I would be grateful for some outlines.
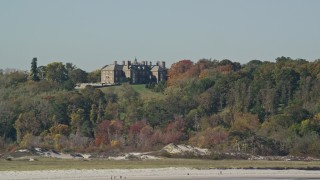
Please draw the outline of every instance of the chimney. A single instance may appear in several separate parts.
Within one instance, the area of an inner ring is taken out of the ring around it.
[[[122,65],[125,65],[125,61],[122,61]]]
[[[114,61],[114,65],[117,65],[117,61]]]
[[[150,66],[152,66],[152,62],[151,61],[149,62]]]
[[[159,63],[161,62],[157,61],[156,65],[159,66]]]

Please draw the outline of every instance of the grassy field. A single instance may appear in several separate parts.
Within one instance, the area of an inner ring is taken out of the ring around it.
[[[149,89],[145,88],[145,86],[144,84],[141,84],[137,85],[130,85],[140,96],[143,99],[147,99],[156,98],[156,99],[160,98],[164,98],[164,95],[160,93],[154,92]],[[112,86],[108,87],[104,87],[100,89],[105,93],[111,91],[117,93],[121,90],[119,89],[123,87],[121,86]]]
[[[98,159],[83,161],[85,160],[63,159],[41,158],[36,161],[30,162],[26,160],[15,160],[9,161],[2,159],[0,161],[0,171],[4,171],[41,170],[52,170],[83,169],[133,169],[154,168],[177,167],[183,167],[203,169],[214,168],[219,168],[223,169],[228,168],[270,168],[281,169],[286,168],[290,169],[313,168],[320,168],[320,161],[312,161],[308,162],[302,161],[259,161],[237,160],[212,160],[190,159],[168,159],[156,160],[134,161],[125,161],[103,160],[98,160]]]

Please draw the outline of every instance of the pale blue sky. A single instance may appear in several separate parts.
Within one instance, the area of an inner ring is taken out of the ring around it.
[[[0,69],[15,68],[28,70],[33,57],[38,57],[38,65],[46,65],[53,61],[70,62],[87,71],[91,71],[99,68],[114,61],[133,60],[136,56],[138,60],[159,61],[166,61],[168,66],[182,59],[189,59],[195,62],[201,58],[228,59],[242,63],[255,59],[273,61],[276,57],[283,56],[313,60],[320,58],[320,0],[116,0],[112,1],[102,0],[0,0]]]

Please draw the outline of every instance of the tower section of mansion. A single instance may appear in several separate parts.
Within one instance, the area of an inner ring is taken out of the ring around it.
[[[136,58],[132,64],[131,61],[123,61],[122,64],[118,64],[116,60],[113,64],[112,64],[104,66],[101,70],[101,83],[104,84],[118,84],[124,82],[129,82],[132,84],[142,84],[153,83],[151,82],[157,83],[161,81],[166,81],[167,79],[167,70],[165,66],[165,61],[159,62],[152,66],[152,62],[143,61],[138,63]]]

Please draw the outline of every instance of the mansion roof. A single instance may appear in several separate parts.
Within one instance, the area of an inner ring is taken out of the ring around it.
[[[140,68],[149,67],[151,71],[159,71],[166,70],[164,63],[164,61],[162,65],[159,64],[159,62],[155,65],[151,65],[151,62],[150,64],[144,63],[131,64],[127,64],[123,63],[122,65],[115,62],[114,64],[106,65],[105,66],[101,68],[101,70],[112,71],[117,70],[121,70],[130,69],[132,67],[136,67]],[[129,65],[129,69],[128,67]]]

